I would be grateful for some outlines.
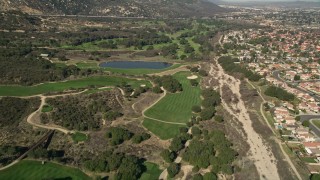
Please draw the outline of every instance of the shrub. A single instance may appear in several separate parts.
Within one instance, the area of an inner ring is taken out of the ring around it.
[[[192,107],[192,111],[196,113],[202,112],[201,111],[201,107],[197,105],[196,105]]]
[[[168,175],[171,179],[172,178],[177,174],[179,173],[180,169],[180,165],[176,163],[172,163],[167,169],[168,173]]]
[[[214,121],[220,122],[220,123],[224,121],[224,120],[223,116],[219,115],[215,115],[214,119],[216,120]]]
[[[175,157],[176,156],[174,152],[171,152],[167,149],[166,149],[160,153],[161,157],[168,163],[172,163],[174,161]]]
[[[195,176],[194,174],[193,180],[203,180],[203,176],[200,174],[196,174]]]

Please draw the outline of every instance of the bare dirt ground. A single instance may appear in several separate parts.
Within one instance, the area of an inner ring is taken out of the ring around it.
[[[259,174],[259,179],[269,179],[273,180],[280,179],[280,176],[277,170],[277,163],[276,159],[274,155],[270,149],[264,142],[260,135],[255,131],[247,109],[240,93],[240,81],[229,75],[224,72],[222,68],[219,64],[211,64],[211,69],[209,75],[213,79],[218,80],[219,85],[220,93],[222,97],[222,104],[225,110],[241,123],[243,127],[244,132],[246,135],[246,141],[249,145],[249,151],[247,154],[248,158],[253,161],[256,168]],[[229,89],[228,94],[232,93],[232,96],[226,97],[226,90]]]

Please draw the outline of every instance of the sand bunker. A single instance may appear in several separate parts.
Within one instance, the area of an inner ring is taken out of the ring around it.
[[[146,87],[146,85],[144,84],[142,84],[141,87]]]
[[[189,79],[197,79],[199,77],[195,75],[193,75],[186,78]]]

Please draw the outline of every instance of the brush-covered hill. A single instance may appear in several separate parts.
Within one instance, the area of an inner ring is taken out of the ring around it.
[[[71,15],[95,15],[112,16],[135,17],[162,17],[166,18],[175,17],[208,17],[218,13],[225,12],[225,9],[205,0],[0,0],[0,11],[17,10],[31,14],[55,14],[64,15],[62,14]]]

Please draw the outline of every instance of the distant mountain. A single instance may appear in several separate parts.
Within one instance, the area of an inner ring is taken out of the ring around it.
[[[231,2],[229,1],[224,1],[221,3],[218,4],[234,5],[250,7],[272,7],[291,8],[320,8],[320,1],[288,1],[284,0],[274,1],[254,1],[256,0],[250,1],[251,0],[245,1],[236,1],[236,0]],[[213,1],[217,1],[215,0],[210,0]]]
[[[208,1],[218,5],[225,4],[226,2],[222,0],[210,0]]]
[[[136,17],[196,17],[211,16],[217,13],[225,12],[226,10],[220,7],[215,4],[205,0],[0,0],[0,11],[17,10],[31,14],[55,14],[78,15],[96,15],[113,16]]]

